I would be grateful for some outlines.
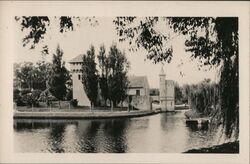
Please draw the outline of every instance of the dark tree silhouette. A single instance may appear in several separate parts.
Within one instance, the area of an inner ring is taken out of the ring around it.
[[[67,92],[67,85],[66,87],[67,82],[70,78],[69,73],[65,67],[65,63],[63,61],[62,63],[63,52],[58,45],[57,49],[55,54],[53,54],[52,67],[51,73],[50,76],[48,83],[49,90],[52,95],[56,97],[59,101],[59,108],[61,108],[60,101],[64,99]]]
[[[129,84],[127,76],[127,72],[128,72],[130,66],[128,61],[124,53],[119,50],[115,44],[113,44],[110,48],[108,59],[108,67],[109,72],[108,75],[108,84],[109,98],[111,101],[111,110],[113,110],[113,106],[120,102],[122,102],[125,98],[127,93],[127,89]]]
[[[97,97],[98,93],[98,77],[96,68],[95,57],[95,51],[94,46],[90,46],[90,50],[87,51],[86,55],[83,55],[82,73],[82,81],[84,89],[88,97],[91,102],[91,109],[94,109],[94,105],[96,102]]]
[[[108,82],[107,81],[109,68],[108,67],[108,63],[105,47],[106,46],[102,45],[100,46],[99,55],[98,54],[97,58],[98,56],[99,66],[101,70],[99,81],[99,85],[101,90],[101,94],[105,101],[105,106],[107,105],[106,103],[108,98],[109,98]]]

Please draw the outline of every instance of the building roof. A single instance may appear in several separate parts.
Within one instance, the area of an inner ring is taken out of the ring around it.
[[[143,88],[148,87],[148,81],[146,76],[129,76],[128,79],[130,83],[129,86],[129,88]]]
[[[69,63],[81,63],[82,62],[83,54],[81,54],[77,56],[76,57],[69,61]]]

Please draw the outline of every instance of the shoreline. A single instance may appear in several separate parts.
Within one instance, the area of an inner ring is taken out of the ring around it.
[[[211,146],[212,147],[207,147],[191,149],[184,152],[182,153],[188,153],[186,154],[191,153],[189,154],[194,153],[216,153],[233,154],[238,154],[239,152],[239,141],[235,141],[233,142],[223,143],[223,144]]]
[[[106,112],[108,111],[102,112],[98,111],[90,112],[91,111],[85,112],[87,111],[83,112],[14,112],[13,117],[15,119],[100,119],[119,118],[125,118],[140,117],[158,114],[161,113],[163,113],[163,111],[150,111],[146,110],[148,111],[132,111],[128,112],[126,111],[122,111]]]

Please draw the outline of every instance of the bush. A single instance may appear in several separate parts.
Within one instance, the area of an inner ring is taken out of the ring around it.
[[[13,99],[17,106],[24,106],[25,105],[23,101],[22,102],[22,98],[20,90],[16,89],[14,89],[13,94]]]
[[[70,102],[70,103],[73,107],[77,107],[78,105],[78,100],[76,99],[72,99]]]
[[[23,92],[27,94],[22,94],[21,99],[24,104],[28,106],[32,106],[33,105],[34,107],[38,107],[39,105],[39,100],[41,92],[41,90],[34,90],[30,92],[25,92],[27,91]]]

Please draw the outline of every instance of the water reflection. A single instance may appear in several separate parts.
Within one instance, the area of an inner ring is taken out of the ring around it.
[[[184,117],[184,111],[177,112],[165,113],[151,116],[136,118],[112,119],[78,120],[14,120],[14,144],[16,152],[49,152],[62,153],[66,152],[97,153],[123,153],[127,152],[134,153],[144,153],[148,152],[153,153],[172,153],[183,152],[189,149],[200,147],[213,144],[216,139],[216,134],[214,130],[208,127],[187,126]]]
[[[65,125],[66,127],[65,123],[52,123],[54,124],[50,124],[50,129],[51,129],[49,133],[48,142],[50,147],[49,151],[52,152],[61,153],[65,152],[64,148],[63,147],[64,137],[65,129]]]

